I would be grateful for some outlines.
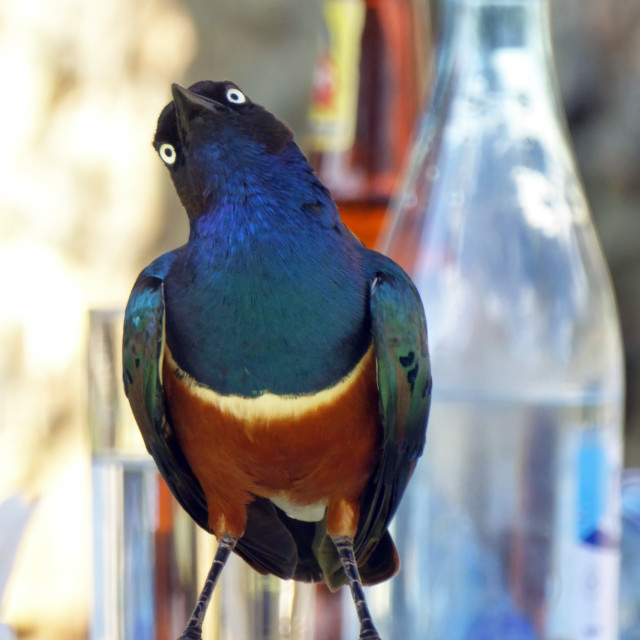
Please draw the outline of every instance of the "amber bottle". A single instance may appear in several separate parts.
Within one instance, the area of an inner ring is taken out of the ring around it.
[[[428,24],[427,3],[422,0],[324,0],[324,28],[319,41],[309,119],[308,151],[310,160],[322,181],[330,188],[337,202],[344,222],[369,248],[374,246],[410,142],[424,87],[426,56],[430,43],[425,41]]]

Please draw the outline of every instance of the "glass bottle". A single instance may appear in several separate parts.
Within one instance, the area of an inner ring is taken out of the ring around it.
[[[616,639],[623,364],[619,323],[610,280],[577,172],[557,87],[551,51],[547,0],[442,0],[443,23],[431,101],[420,123],[407,172],[381,247],[413,276],[426,310],[434,378],[433,401],[425,452],[397,514],[394,535],[405,567],[379,600],[390,636],[444,640],[611,640]]]
[[[423,0],[324,0],[324,28],[319,42],[309,117],[308,157],[321,179],[331,190],[337,202],[344,222],[368,246],[374,245],[408,148],[422,93],[426,44],[424,34],[428,34],[426,6]]]

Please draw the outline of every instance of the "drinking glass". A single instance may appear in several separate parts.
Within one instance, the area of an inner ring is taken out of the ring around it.
[[[123,391],[121,349],[124,312],[120,308],[90,311],[88,361],[88,389],[89,423],[92,445],[93,544],[94,593],[90,632],[90,640],[175,640],[182,632],[197,598],[215,551],[215,538],[198,528],[173,497],[146,451]],[[311,640],[313,632],[313,590],[311,586],[258,575],[239,558],[233,556],[226,566],[210,607],[203,631],[203,640]]]

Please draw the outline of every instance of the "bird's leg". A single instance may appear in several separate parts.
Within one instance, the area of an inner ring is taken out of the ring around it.
[[[226,535],[219,540],[217,550],[214,559],[199,597],[184,632],[178,640],[201,640],[202,626],[207,609],[216,584],[224,566],[227,560],[237,543],[238,538]]]
[[[350,536],[336,536],[333,540],[339,553],[339,557],[348,580],[348,582],[355,605],[360,625],[360,631],[359,640],[380,640],[380,637],[374,626],[365,598],[365,596],[359,574],[353,548],[353,538]]]

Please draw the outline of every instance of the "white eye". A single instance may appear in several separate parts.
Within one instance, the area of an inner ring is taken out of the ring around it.
[[[229,102],[236,104],[242,104],[246,102],[246,97],[239,89],[235,88],[229,88],[226,93],[226,97]]]
[[[168,165],[174,164],[177,158],[177,154],[175,149],[172,144],[165,143],[160,146],[159,150],[159,154],[162,160]]]

